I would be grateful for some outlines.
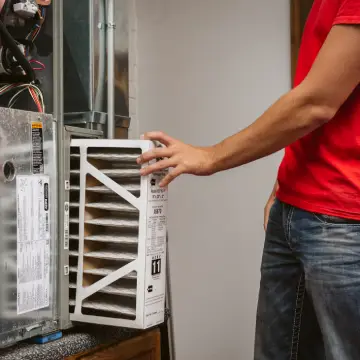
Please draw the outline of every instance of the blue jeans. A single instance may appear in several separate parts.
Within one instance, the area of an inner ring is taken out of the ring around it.
[[[257,317],[255,349],[255,360],[360,360],[360,222],[310,213],[276,201],[271,210],[267,231],[261,270],[261,281]]]

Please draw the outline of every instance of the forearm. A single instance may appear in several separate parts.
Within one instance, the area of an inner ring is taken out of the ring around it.
[[[321,104],[320,100],[315,98],[308,94],[305,89],[298,87],[281,98],[272,106],[257,120],[250,126],[236,134],[226,139],[214,147],[213,168],[214,172],[220,171],[243,165],[276,152],[321,126],[335,115],[335,111],[327,106]]]

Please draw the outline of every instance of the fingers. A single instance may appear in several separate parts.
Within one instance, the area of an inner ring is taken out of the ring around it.
[[[180,167],[182,166],[178,166],[173,170],[166,176],[164,178],[160,183],[159,186],[161,187],[165,187],[169,185],[170,183],[171,182],[180,175],[184,173],[184,168]]]
[[[142,169],[140,171],[141,176],[145,176],[153,173],[157,171],[160,171],[172,167],[176,166],[176,163],[173,161],[175,160],[167,159],[166,160],[162,160],[157,162]]]
[[[264,231],[268,230],[267,229],[268,219],[268,214],[265,214],[264,223],[263,227],[264,225]]]
[[[144,153],[137,159],[137,163],[139,164],[143,164],[155,159],[162,158],[166,158],[171,156],[172,154],[171,150],[168,148],[156,148],[154,149],[147,151],[149,152]]]
[[[264,212],[264,229],[266,232],[267,228],[270,215],[270,211],[273,204],[274,204],[274,200],[270,198],[268,202],[265,207]]]
[[[143,135],[143,139],[145,140],[158,141],[166,146],[168,146],[174,143],[176,141],[173,138],[162,132],[148,132]]]

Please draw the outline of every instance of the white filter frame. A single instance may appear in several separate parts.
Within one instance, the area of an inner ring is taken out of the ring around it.
[[[127,328],[146,329],[163,323],[165,318],[166,254],[166,240],[163,249],[165,253],[162,266],[164,272],[161,277],[161,281],[156,288],[162,292],[161,299],[156,310],[157,314],[152,315],[146,314],[146,300],[148,284],[146,272],[151,270],[147,264],[147,237],[148,203],[151,176],[140,177],[140,196],[136,197],[117,183],[100,171],[87,160],[87,149],[101,148],[140,149],[143,153],[157,146],[153,142],[144,140],[119,140],[97,139],[75,139],[71,141],[71,147],[80,148],[80,190],[79,213],[79,235],[78,268],[77,274],[75,308],[74,313],[70,313],[70,321],[107,325]],[[83,287],[84,245],[85,209],[86,176],[90,175],[139,210],[139,229],[137,258],[88,287]],[[137,272],[136,303],[136,319],[132,320],[88,315],[84,315],[81,311],[83,302],[92,295],[132,272]],[[164,204],[165,208],[167,204],[167,189]]]

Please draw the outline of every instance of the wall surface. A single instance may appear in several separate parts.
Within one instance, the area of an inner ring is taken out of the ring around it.
[[[290,88],[290,57],[289,0],[151,0],[136,0],[137,18],[137,64],[132,64],[132,68],[137,69],[136,105],[136,115],[140,132],[160,129],[187,142],[202,145],[211,144],[250,124],[275,100]],[[177,360],[248,360],[252,359],[257,295],[260,275],[259,271],[264,234],[262,228],[263,207],[272,187],[280,158],[279,154],[262,161],[209,178],[181,177],[170,189],[169,217],[171,276],[173,291]]]

